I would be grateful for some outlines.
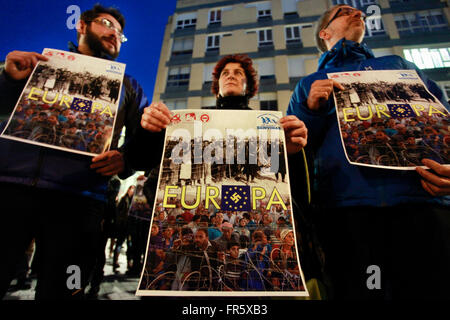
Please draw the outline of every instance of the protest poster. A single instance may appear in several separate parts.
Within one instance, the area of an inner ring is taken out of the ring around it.
[[[141,296],[309,296],[300,264],[290,193],[290,186],[286,155],[284,132],[278,123],[282,112],[274,111],[230,110],[176,110],[166,133],[144,266],[136,295]]]
[[[53,49],[45,48],[42,54],[47,57],[49,61],[39,61],[30,76],[10,117],[0,137],[23,142],[86,155],[97,155],[109,150],[111,142],[125,69],[125,64],[80,54]]]
[[[434,160],[441,164],[450,164],[449,112],[435,96],[431,94],[415,70],[374,70],[366,71],[328,73],[328,78],[336,81],[343,85],[345,90],[334,89],[334,98],[341,139],[347,159],[351,164],[372,167],[402,170],[414,170],[418,166],[423,166],[421,160],[426,158]]]

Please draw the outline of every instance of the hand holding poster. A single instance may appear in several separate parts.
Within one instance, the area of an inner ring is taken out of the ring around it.
[[[427,89],[415,70],[382,70],[380,71],[366,71],[329,73],[328,77],[342,84],[346,90],[335,90],[334,97],[341,137],[347,159],[351,164],[391,169],[414,170],[418,166],[422,166],[421,159],[431,159],[441,164],[450,164],[450,152],[449,111]]]
[[[96,155],[108,150],[111,143],[125,67],[124,64],[70,52],[52,49],[43,49],[43,55],[49,58],[47,62],[39,61],[29,78],[1,137],[19,141],[87,155]]]
[[[236,110],[177,110],[170,125],[166,130],[165,145],[162,158],[145,263],[136,295],[195,296],[308,296],[299,260],[294,222],[292,215],[289,179],[286,163],[284,133],[279,124],[281,112]]]

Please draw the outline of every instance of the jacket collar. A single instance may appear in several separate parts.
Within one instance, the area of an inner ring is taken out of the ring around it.
[[[71,41],[69,41],[68,44],[68,48],[70,52],[72,52],[81,54],[79,51],[77,46]],[[114,61],[116,59],[114,59],[109,55],[105,53],[102,52],[100,55],[95,55],[95,57],[96,57],[108,60]]]
[[[344,38],[336,43],[334,47],[321,55],[318,66],[318,70],[326,69],[336,67],[340,67],[345,65],[359,62],[367,59],[374,58],[373,52],[371,50],[366,44],[363,43],[361,44]]]
[[[247,96],[229,96],[223,97],[219,94],[216,100],[216,109],[235,109],[246,110],[250,110],[252,109],[248,107],[249,100]]]

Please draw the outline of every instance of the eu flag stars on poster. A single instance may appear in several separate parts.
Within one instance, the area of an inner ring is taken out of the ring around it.
[[[388,107],[391,115],[394,118],[399,118],[414,117],[415,115],[413,110],[409,104],[387,104]]]
[[[92,101],[79,98],[74,98],[71,105],[70,109],[72,109],[76,111],[80,111],[89,113],[91,112],[92,102]]]
[[[222,191],[221,210],[228,211],[251,211],[250,196],[250,186],[230,186],[222,185]]]

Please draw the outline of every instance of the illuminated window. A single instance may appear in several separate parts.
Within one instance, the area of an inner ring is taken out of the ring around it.
[[[450,67],[450,48],[416,48],[412,49],[405,49],[404,52],[405,59],[416,64],[418,68],[422,69],[426,69]]]

